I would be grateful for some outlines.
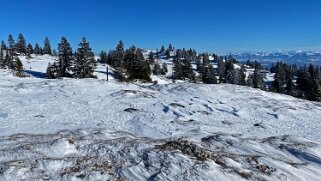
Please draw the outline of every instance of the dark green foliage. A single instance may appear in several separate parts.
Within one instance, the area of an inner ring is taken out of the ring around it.
[[[166,59],[170,59],[171,57],[171,52],[168,48],[166,51]]]
[[[52,52],[50,42],[48,37],[46,37],[44,43],[44,47],[42,53],[43,54],[53,55],[52,54]]]
[[[245,73],[245,69],[243,65],[242,65],[240,69],[239,68],[238,73],[237,80],[238,78],[237,84],[240,85],[245,85],[246,83],[245,79],[246,77]]]
[[[236,72],[234,68],[234,63],[231,61],[226,61],[225,64],[225,74],[224,72],[225,78],[223,80],[224,83],[235,84],[237,83]]]
[[[189,59],[181,59],[175,58],[173,62],[174,67],[173,68],[173,79],[175,80],[177,79],[182,80],[186,79],[186,78],[191,80],[192,81],[196,81],[195,74],[192,68],[192,65]]]
[[[71,77],[71,75],[68,69],[70,68],[72,59],[73,59],[73,55],[71,46],[67,39],[64,37],[62,37],[61,41],[58,45],[58,49],[59,53],[58,52],[59,61],[57,65],[58,66],[57,71],[57,78],[64,77]]]
[[[253,87],[256,88],[263,89],[265,88],[263,77],[258,68],[255,68],[253,76]]]
[[[112,61],[112,65],[115,67],[120,67],[121,69],[124,65],[123,66],[124,62],[125,54],[124,45],[123,41],[119,41],[119,42],[114,53],[115,53],[115,55],[113,59],[110,61]]]
[[[166,53],[164,52],[166,51],[164,46],[162,46],[160,52],[158,53],[162,54]]]
[[[99,56],[100,57],[99,60],[101,63],[107,63],[108,61],[108,56],[106,52],[102,50]]]
[[[225,68],[226,70],[225,66],[225,62],[222,57],[221,57],[219,61],[218,62],[218,67],[219,79],[220,83],[226,83],[226,73]]]
[[[16,46],[17,53],[25,55],[27,52],[26,41],[23,35],[20,33],[18,37],[18,40]]]
[[[27,55],[26,53],[27,57],[27,58],[31,58],[31,54],[33,54],[34,53],[32,45],[29,43],[27,47]]]
[[[262,74],[261,74],[259,69],[255,68],[254,73],[249,76],[247,81],[247,85],[254,88],[265,89],[265,86]]]
[[[289,95],[296,96],[297,96],[295,84],[293,82],[292,78],[289,78],[287,81],[285,89],[285,93]]]
[[[42,51],[39,45],[36,43],[34,49],[34,54],[39,55],[43,54],[42,53]]]
[[[6,67],[5,56],[4,52],[5,50],[0,49],[0,68],[3,69]]]
[[[80,42],[79,47],[76,54],[75,55],[75,60],[73,60],[72,65],[73,76],[76,78],[95,78],[95,76],[93,74],[96,67],[96,61],[94,55],[90,46],[86,39],[87,38],[83,38],[81,44]]]
[[[7,50],[7,47],[5,43],[3,42],[5,41],[1,41],[1,45],[0,50]]]
[[[11,34],[10,34],[8,38],[8,53],[11,54],[16,53],[15,42]]]
[[[153,74],[156,75],[160,75],[162,72],[161,66],[157,63],[155,63],[153,69]]]
[[[150,75],[151,73],[151,69],[148,62],[144,60],[144,57],[141,51],[134,46],[131,46],[126,52],[124,60],[126,69],[130,80],[137,79],[147,81],[151,81]]]
[[[58,54],[56,50],[54,49],[53,48],[52,54],[53,56],[57,56]]]
[[[183,70],[182,68],[182,64],[181,64],[179,59],[177,58],[176,57],[173,61],[173,80],[178,80],[176,79],[180,80],[184,78]]]
[[[167,65],[166,62],[163,62],[162,64],[161,73],[162,75],[166,75],[168,71]]]
[[[214,69],[212,65],[213,64],[208,64],[208,66],[206,66],[203,68],[202,77],[202,81],[206,84],[217,84],[217,80]]]
[[[305,98],[312,101],[320,101],[321,99],[321,93],[319,69],[317,66],[317,68],[312,65],[310,65],[309,68],[304,67],[299,70],[297,77],[297,86],[300,92],[299,92],[301,97]]]

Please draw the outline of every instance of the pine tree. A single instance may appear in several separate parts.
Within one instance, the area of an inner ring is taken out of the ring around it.
[[[224,78],[226,78],[225,63],[222,57],[221,57],[219,61],[218,62],[219,79],[220,83],[226,83],[226,79]]]
[[[166,59],[170,59],[171,57],[171,52],[168,48],[166,51]]]
[[[168,71],[167,65],[166,62],[163,62],[162,65],[161,73],[162,75],[166,75]]]
[[[253,75],[253,87],[255,88],[264,89],[264,82],[263,77],[260,73],[258,68],[255,68]]]
[[[240,85],[245,85],[246,83],[245,78],[246,78],[244,65],[242,65],[240,69],[238,71],[238,79],[237,84]]]
[[[49,63],[46,71],[46,78],[49,79],[55,79],[56,75],[55,77],[55,68],[54,70],[55,66],[54,66]]]
[[[156,75],[160,75],[162,71],[161,66],[156,62],[154,65],[153,70],[153,74]]]
[[[34,49],[34,54],[39,55],[41,55],[41,51],[40,47],[36,42]]]
[[[233,62],[229,60],[230,61],[226,61],[225,64],[225,72],[224,74],[225,76],[223,80],[224,83],[235,84],[237,83],[236,74],[234,67],[234,63]]]
[[[57,74],[58,78],[61,77],[69,77],[71,76],[68,69],[70,68],[72,59],[73,59],[73,52],[70,44],[66,38],[62,36],[61,43],[58,44],[58,50],[59,52],[58,57],[59,61],[58,66],[58,72]]]
[[[176,57],[173,61],[173,80],[178,80],[176,79],[180,80],[184,78],[183,70],[182,65],[180,62],[181,61],[177,58]]]
[[[1,46],[0,50],[4,50],[3,51],[7,50],[7,47],[5,43],[3,42],[5,41],[1,41]]]
[[[26,42],[26,41],[23,35],[20,33],[18,37],[18,40],[16,46],[17,52],[20,54],[25,54],[27,53]]]
[[[33,48],[31,44],[29,43],[27,47],[27,57],[30,58],[31,58],[31,54],[33,54]]]
[[[148,56],[149,65],[150,63],[151,65],[155,63],[155,53],[151,51]]]
[[[204,67],[202,75],[202,79],[203,83],[208,84],[217,84],[217,80],[214,69],[212,64],[207,64],[209,65]]]
[[[123,68],[124,64],[124,60],[125,54],[124,45],[123,41],[119,41],[119,42],[114,53],[115,53],[114,58],[112,61],[112,64],[114,67]]]
[[[5,54],[5,53],[7,49],[6,44],[3,42],[5,41],[1,41],[0,54],[0,68],[2,68],[2,69],[6,67]]]
[[[4,69],[6,67],[5,56],[4,51],[6,51],[1,48],[0,51],[0,69]]]
[[[52,54],[53,56],[57,56],[58,55],[56,50],[54,48]]]
[[[160,52],[160,54],[164,54],[165,52],[165,48],[166,47],[162,46]]]
[[[53,55],[52,54],[52,52],[50,42],[48,37],[46,37],[44,43],[44,47],[42,53],[43,54]]]
[[[11,34],[10,34],[8,38],[8,52],[10,56],[15,53],[16,53],[15,44],[15,42]]]
[[[295,96],[296,95],[295,90],[296,89],[292,79],[290,77],[287,81],[286,88],[285,89],[285,93],[289,95]]]
[[[129,79],[138,79],[146,81],[151,81],[150,74],[151,74],[151,70],[148,62],[144,60],[144,57],[141,51],[134,46],[133,46],[126,51],[125,59],[127,72],[129,75]]]
[[[18,72],[20,76],[21,75],[23,74],[23,65],[21,61],[18,56],[15,56],[13,61],[12,62],[13,66],[12,64],[12,69]]]
[[[101,63],[107,63],[108,61],[108,56],[106,52],[102,50],[99,56],[100,57],[99,60]]]
[[[95,78],[95,76],[93,75],[96,65],[96,61],[94,55],[90,46],[86,39],[87,38],[83,38],[81,44],[80,42],[79,47],[76,54],[76,59],[77,60],[73,61],[73,67],[74,77],[79,78]]]

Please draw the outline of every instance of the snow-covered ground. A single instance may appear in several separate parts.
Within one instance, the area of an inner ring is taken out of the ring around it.
[[[250,179],[255,180],[321,180],[321,104],[298,99],[292,97],[234,85],[210,85],[183,83],[172,84],[163,77],[154,77],[155,80],[163,80],[162,84],[120,83],[115,80],[100,80],[106,76],[106,67],[99,65],[96,72],[99,79],[78,80],[74,79],[47,80],[37,76],[45,73],[47,63],[55,59],[51,57],[38,57],[31,60],[23,59],[23,63],[30,77],[24,78],[13,77],[9,71],[0,69],[0,180],[112,180],[116,179],[143,180],[234,180]]]

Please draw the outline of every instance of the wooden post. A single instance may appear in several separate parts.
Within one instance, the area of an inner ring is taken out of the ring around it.
[[[107,73],[107,82],[108,80],[108,76],[109,72],[108,74],[109,70],[108,64],[106,64],[106,68],[107,72],[106,75]]]

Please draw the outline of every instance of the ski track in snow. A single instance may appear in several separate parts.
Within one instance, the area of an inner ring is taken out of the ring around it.
[[[303,180],[321,180],[321,131],[321,104],[298,99],[288,96],[266,92],[246,87],[231,85],[210,85],[182,83],[172,84],[164,78],[155,78],[163,84],[119,83],[111,78],[109,82],[102,80],[106,75],[104,66],[99,65],[96,73],[99,79],[78,80],[74,79],[47,80],[37,76],[44,72],[48,62],[54,62],[53,58],[42,56],[27,60],[22,58],[26,71],[31,77],[22,79],[14,77],[6,70],[0,70],[0,180],[40,179],[59,180],[103,179],[158,180],[183,180],[187,177],[191,180],[220,180],[251,179],[284,180],[288,179]],[[193,151],[187,152],[191,146]],[[206,159],[200,156],[206,154]]]

